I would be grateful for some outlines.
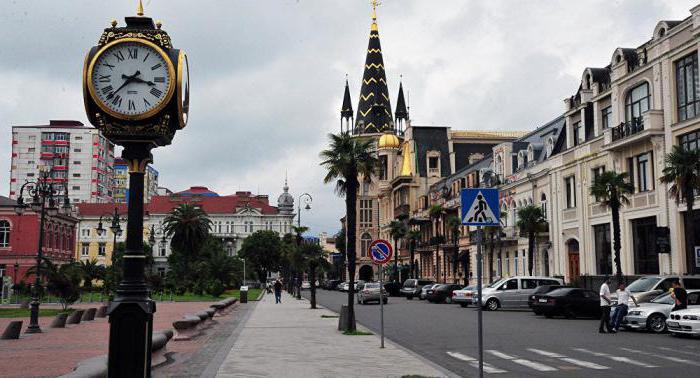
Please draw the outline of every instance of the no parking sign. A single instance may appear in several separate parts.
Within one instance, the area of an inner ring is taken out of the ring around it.
[[[373,262],[378,265],[383,265],[390,261],[393,254],[393,249],[389,241],[379,239],[372,242],[369,247],[369,251],[368,251]]]

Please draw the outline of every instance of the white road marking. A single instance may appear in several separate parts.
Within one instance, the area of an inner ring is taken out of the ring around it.
[[[693,356],[697,358],[698,355],[700,355],[700,352],[690,352],[681,350],[677,350],[672,348],[664,347],[656,347],[659,349],[664,350],[669,352],[680,353],[681,353]]]
[[[479,364],[478,360],[472,357],[463,354],[458,352],[452,352],[448,351],[447,354],[452,357],[469,363],[469,365],[475,368],[479,369]],[[507,371],[495,367],[487,363],[483,363],[483,371],[490,374],[507,373]]]
[[[571,364],[587,368],[599,370],[608,369],[610,368],[608,366],[600,365],[592,362],[580,360],[568,357],[560,354],[532,348],[528,348],[528,350],[538,354],[543,355],[548,357],[557,358],[562,361],[567,362]]]
[[[699,363],[685,359],[680,358],[671,356],[667,356],[638,350],[629,348],[622,347],[621,349],[630,352],[654,357],[669,360],[675,362],[687,364],[696,366],[700,366],[700,363]]]
[[[616,361],[638,366],[649,368],[655,368],[659,366],[649,364],[626,357],[618,356],[613,356],[602,353],[592,351],[582,348],[574,348],[572,349],[581,352],[590,354],[596,356],[607,358]]]
[[[496,350],[487,350],[485,351],[495,356],[503,359],[508,360],[520,365],[525,366],[538,371],[555,371],[559,369],[544,364],[529,360],[520,358],[503,353]]]

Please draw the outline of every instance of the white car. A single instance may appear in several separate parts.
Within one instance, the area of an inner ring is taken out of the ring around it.
[[[666,322],[668,331],[674,334],[700,335],[700,309],[697,308],[681,310],[672,312]]]
[[[461,305],[461,307],[467,307],[472,301],[473,297],[477,290],[476,285],[470,285],[458,290],[454,290],[452,293],[452,303],[457,303]]]
[[[675,304],[674,298],[672,298],[670,293],[666,293],[657,297],[650,302],[646,303],[641,303],[638,307],[630,306],[630,309],[623,321],[623,327],[631,329],[646,330],[658,333],[666,332],[666,321],[671,311]],[[688,290],[688,298],[687,303],[689,309],[700,308],[700,290]]]

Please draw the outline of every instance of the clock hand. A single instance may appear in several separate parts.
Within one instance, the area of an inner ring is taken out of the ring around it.
[[[146,81],[142,79],[135,77],[133,79],[134,82],[143,83],[145,83],[149,85],[150,86],[154,86],[155,84],[154,82],[150,81]]]
[[[109,94],[106,98],[109,99],[113,98],[119,90],[120,90],[135,79],[140,73],[141,72],[137,70],[135,74],[130,76],[123,74],[122,73],[122,78],[126,79],[122,85],[113,92]]]

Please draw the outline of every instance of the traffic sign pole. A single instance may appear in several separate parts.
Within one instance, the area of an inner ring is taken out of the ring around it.
[[[380,282],[380,327],[381,341],[380,348],[384,348],[384,315],[383,304],[384,300],[383,289],[383,278],[384,274],[383,270],[384,270],[382,265],[380,265],[379,268],[380,272],[379,276]]]
[[[483,240],[482,227],[477,225],[477,285],[478,305],[477,303],[478,311],[478,342],[479,364],[479,376],[483,378],[483,319],[482,314],[483,309],[481,301],[482,301],[482,278],[483,274],[482,269],[482,244]]]
[[[383,265],[390,261],[393,254],[393,249],[390,242],[379,239],[372,242],[369,247],[369,254],[372,260],[379,268],[379,278],[380,288],[379,292],[380,312],[380,329],[381,341],[380,348],[384,348],[384,309],[383,311],[384,298],[383,289],[384,291]]]

